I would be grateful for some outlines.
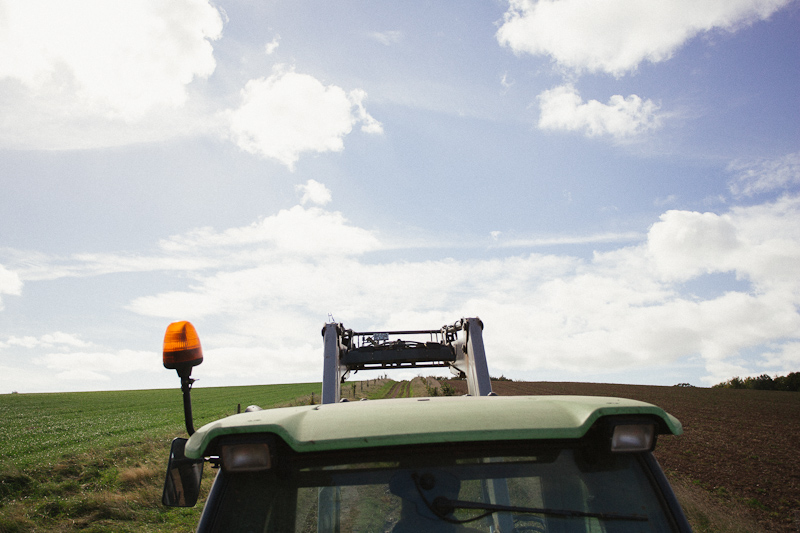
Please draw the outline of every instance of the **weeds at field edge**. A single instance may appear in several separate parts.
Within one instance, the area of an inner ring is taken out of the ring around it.
[[[199,517],[200,508],[192,509],[187,513],[175,513],[159,504],[164,472],[163,460],[168,455],[170,438],[166,436],[161,439],[149,439],[128,444],[110,452],[106,450],[92,450],[88,452],[64,457],[57,463],[20,471],[5,470],[0,476],[0,533],[46,531],[59,532],[79,529],[86,532],[139,531],[185,531],[193,529]],[[211,480],[205,482],[207,491]]]

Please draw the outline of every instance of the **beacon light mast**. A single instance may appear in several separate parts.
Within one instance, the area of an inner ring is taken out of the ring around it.
[[[168,369],[175,369],[180,377],[183,396],[185,424],[189,436],[195,434],[190,391],[195,380],[191,378],[192,368],[203,362],[202,348],[195,327],[188,321],[170,323],[165,334],[163,346],[163,365]],[[185,457],[186,438],[175,438],[172,443],[169,462],[162,499],[163,504],[169,506],[194,506],[198,500],[204,460],[195,460]]]
[[[203,362],[202,348],[196,331],[193,325],[186,320],[169,324],[165,334],[163,348],[163,365],[168,369],[175,369],[181,380],[181,388],[183,395],[185,421],[187,432],[190,436],[195,432],[193,425],[192,409],[190,391],[195,379],[190,378],[192,369]]]

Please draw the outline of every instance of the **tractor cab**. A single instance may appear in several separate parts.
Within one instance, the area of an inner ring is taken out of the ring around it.
[[[680,435],[681,422],[652,404],[619,398],[562,396],[497,396],[492,393],[482,339],[482,323],[477,319],[464,319],[438,330],[358,333],[333,323],[323,327],[324,358],[322,404],[242,412],[205,425],[187,438],[173,440],[162,502],[170,507],[196,505],[204,463],[209,463],[217,472],[196,531],[201,532],[456,532],[652,532],[691,531],[680,507],[652,452],[660,435]],[[340,384],[355,370],[444,366],[466,378],[469,392],[467,396],[393,399],[353,402],[339,401]],[[184,393],[186,417],[191,417],[190,382]],[[197,360],[198,352],[184,357],[184,364]],[[181,381],[191,380],[184,368]]]

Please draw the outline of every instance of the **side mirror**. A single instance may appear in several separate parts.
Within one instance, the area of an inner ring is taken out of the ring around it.
[[[193,507],[197,502],[199,495],[204,459],[190,459],[185,456],[185,446],[188,439],[180,438],[175,438],[172,442],[162,498],[162,503],[169,507]]]

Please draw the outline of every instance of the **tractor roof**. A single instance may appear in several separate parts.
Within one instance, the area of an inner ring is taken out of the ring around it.
[[[545,396],[475,397],[468,396],[375,400],[271,409],[234,415],[203,426],[189,440],[186,446],[186,456],[194,458],[202,457],[211,441],[217,437],[261,433],[272,433],[280,437],[296,452],[322,451],[387,446],[459,442],[546,439],[577,439],[583,437],[598,418],[609,415],[651,415],[660,420],[657,431],[678,435],[682,433],[682,426],[678,420],[654,405],[629,399],[602,397],[564,396]]]

